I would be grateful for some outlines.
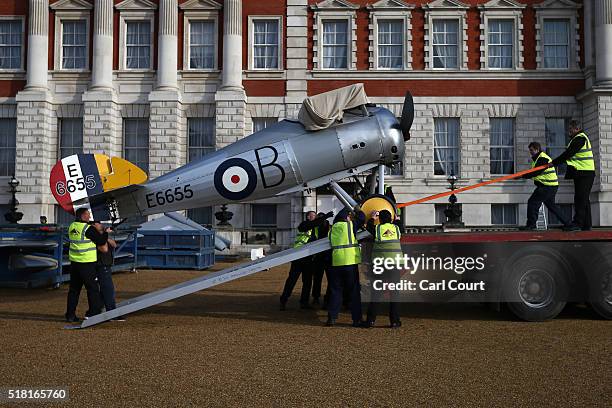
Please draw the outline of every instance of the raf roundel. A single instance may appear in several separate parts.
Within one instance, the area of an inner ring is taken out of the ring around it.
[[[257,177],[255,169],[247,160],[238,158],[234,158],[224,161],[216,170],[214,176],[214,184],[216,189],[220,195],[227,199],[235,201],[242,200],[248,197],[255,190],[257,183]]]

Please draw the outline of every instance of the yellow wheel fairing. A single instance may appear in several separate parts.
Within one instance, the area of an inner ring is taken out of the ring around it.
[[[386,210],[390,212],[393,220],[396,215],[396,210],[395,206],[391,200],[387,197],[382,195],[372,195],[365,199],[361,205],[361,209],[365,214],[367,222],[371,218],[370,214],[374,211],[379,211]],[[378,220],[374,223],[378,224]]]

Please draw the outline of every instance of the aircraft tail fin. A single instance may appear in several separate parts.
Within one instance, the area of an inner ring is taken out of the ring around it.
[[[117,157],[111,157],[101,154],[77,154],[62,159],[52,168],[50,178],[50,187],[53,195],[60,206],[66,211],[72,214],[79,208],[84,207],[91,210],[93,219],[100,220],[109,220],[113,218],[107,200],[112,196],[109,192],[118,193],[125,193],[128,188],[135,189],[140,188],[140,184],[146,182],[148,177],[144,171],[128,161]]]

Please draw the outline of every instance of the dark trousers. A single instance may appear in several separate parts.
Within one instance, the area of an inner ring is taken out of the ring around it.
[[[575,176],[573,180],[575,189],[574,201],[575,215],[572,223],[584,229],[590,229],[592,225],[590,195],[594,180],[595,174],[594,172],[591,174]]]
[[[87,293],[89,309],[87,314],[92,316],[100,313],[102,305],[99,289],[96,279],[96,263],[80,263],[72,262],[70,268],[70,281],[67,302],[66,318],[75,316],[79,298],[82,287],[85,286]]]
[[[321,292],[323,276],[328,276],[329,262],[329,258],[322,256],[315,256],[312,263],[313,271],[312,296],[315,299],[319,299],[321,295]],[[329,279],[328,281],[328,288],[329,286]]]
[[[308,305],[309,301],[309,298],[312,286],[312,261],[310,257],[301,259],[292,262],[289,271],[289,275],[286,280],[280,300],[283,304],[287,302],[295,286],[300,275],[302,275],[302,290],[300,300],[300,305]]]
[[[111,266],[97,265],[96,268],[96,274],[102,300],[105,306],[106,311],[112,310],[116,308],[115,297],[115,290],[114,285],[112,279],[112,275]]]
[[[358,265],[349,265],[345,266],[331,266],[329,273],[329,283],[331,290],[328,308],[328,317],[331,319],[337,319],[342,302],[343,293],[343,289],[350,291],[350,306],[353,323],[362,321],[361,301],[359,277]]]
[[[558,190],[558,186],[544,186],[538,185],[528,200],[527,215],[527,226],[535,226],[538,218],[539,209],[542,203],[560,220],[563,225],[569,225],[569,221],[565,217],[555,202],[556,194]]]
[[[382,308],[383,304],[382,300],[385,293],[384,291],[379,291],[372,288],[371,291],[371,300],[368,307],[367,316],[367,322],[375,322],[377,316]],[[400,321],[398,299],[397,291],[390,291],[389,296],[389,319],[390,323],[396,323]],[[396,283],[399,282],[399,272],[396,270],[389,270],[384,272],[382,279],[385,282],[392,282]]]

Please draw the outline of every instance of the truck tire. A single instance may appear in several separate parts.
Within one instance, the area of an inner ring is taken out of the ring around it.
[[[589,293],[588,302],[591,308],[601,317],[608,320],[612,320],[612,270],[611,266],[612,256],[609,256],[592,264],[592,269],[590,270],[589,283]]]
[[[527,321],[544,321],[553,319],[562,311],[567,302],[568,288],[566,272],[564,267],[553,257],[547,254],[536,254],[532,253],[522,256],[514,257],[515,261],[508,264],[505,269],[506,278],[503,285],[503,298],[507,303],[508,309],[519,319]]]

